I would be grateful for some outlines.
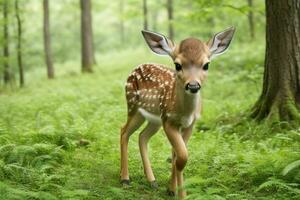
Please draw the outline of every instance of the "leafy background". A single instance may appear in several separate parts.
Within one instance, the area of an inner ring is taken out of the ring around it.
[[[24,58],[26,69],[26,87],[21,89],[14,87],[1,87],[0,94],[0,199],[168,199],[166,188],[170,174],[171,163],[166,162],[171,153],[170,146],[162,130],[150,141],[150,157],[157,180],[160,187],[155,191],[150,188],[144,176],[137,140],[138,133],[132,135],[129,146],[129,166],[132,182],[131,188],[121,189],[119,181],[119,132],[126,119],[126,110],[124,92],[124,83],[127,76],[136,65],[146,62],[163,63],[173,67],[170,59],[153,55],[146,47],[140,33],[142,25],[142,1],[134,0],[126,0],[123,14],[118,13],[120,1],[93,1],[93,23],[97,65],[93,74],[80,74],[80,13],[78,1],[69,0],[50,2],[50,11],[54,64],[57,75],[55,80],[46,81],[42,35],[42,6],[39,0],[23,0],[21,9],[24,28]],[[264,6],[263,1],[255,1],[254,8],[249,8],[246,1],[220,0],[189,0],[185,1],[174,1],[174,23],[176,41],[192,36],[207,40],[215,33],[233,25],[237,28],[235,38],[228,52],[211,64],[208,81],[202,91],[204,110],[202,118],[197,124],[188,146],[190,156],[185,172],[188,199],[299,199],[300,167],[300,130],[285,130],[272,128],[266,123],[257,123],[249,119],[247,114],[260,94],[262,80],[265,44],[264,25],[265,27]],[[149,4],[149,21],[151,29],[167,34],[167,24],[165,3],[157,0],[151,0]],[[254,11],[256,38],[251,40],[248,27],[247,14],[250,9]],[[122,18],[125,23],[125,42],[120,41],[119,24]],[[10,17],[10,33],[14,35],[16,27],[13,17]],[[10,57],[10,64],[17,70],[15,57]],[[12,38],[11,47],[14,56],[14,42]]]

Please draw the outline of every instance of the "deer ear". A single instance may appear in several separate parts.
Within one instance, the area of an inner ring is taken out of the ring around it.
[[[171,55],[172,51],[174,50],[174,46],[175,46],[173,42],[165,37],[164,35],[150,31],[142,30],[142,33],[145,40],[152,51],[160,55]]]
[[[214,35],[214,36],[208,43],[209,48],[211,53],[211,59],[212,59],[217,56],[223,54],[228,48],[234,35],[235,29],[234,27],[230,27],[225,30]]]

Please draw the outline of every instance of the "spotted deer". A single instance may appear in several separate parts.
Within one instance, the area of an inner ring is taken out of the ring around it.
[[[212,59],[226,51],[234,35],[235,29],[232,27],[214,35],[212,39],[207,42],[203,42],[194,38],[188,38],[182,41],[178,45],[161,34],[149,31],[143,30],[142,33],[146,42],[152,51],[160,55],[169,55],[172,59],[175,66],[175,70],[160,64],[142,64],[133,70],[127,80],[125,89],[128,109],[127,121],[121,130],[120,140],[121,150],[121,183],[125,186],[129,185],[128,158],[128,144],[129,138],[146,120],[148,123],[139,136],[139,147],[146,177],[152,187],[157,188],[157,184],[152,170],[147,150],[147,144],[149,140],[162,126],[167,137],[172,147],[172,170],[170,183],[168,189],[169,195],[175,195],[177,190],[179,198],[183,198],[187,195],[183,188],[183,171],[188,159],[187,143],[192,133],[193,126],[196,119],[200,117],[202,102],[199,93],[207,77],[208,73],[209,64]]]

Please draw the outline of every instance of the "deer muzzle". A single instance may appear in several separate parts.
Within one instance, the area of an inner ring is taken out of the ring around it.
[[[200,84],[196,81],[190,81],[190,82],[186,84],[185,88],[186,90],[191,92],[192,93],[197,93],[201,88]]]

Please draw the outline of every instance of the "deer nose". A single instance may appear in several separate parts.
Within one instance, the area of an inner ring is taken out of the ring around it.
[[[196,81],[192,81],[188,83],[185,88],[186,90],[190,90],[191,93],[197,93],[200,89],[201,88],[200,84]]]

